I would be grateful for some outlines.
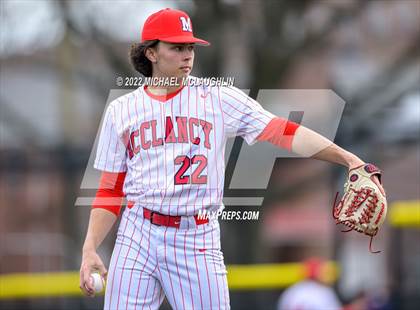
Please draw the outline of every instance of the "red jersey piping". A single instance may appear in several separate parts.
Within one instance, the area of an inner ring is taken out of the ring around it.
[[[145,93],[150,97],[153,99],[163,102],[165,102],[176,96],[184,87],[184,86],[181,87],[175,91],[167,94],[165,95],[157,95],[150,92],[147,85],[145,85],[144,88]]]

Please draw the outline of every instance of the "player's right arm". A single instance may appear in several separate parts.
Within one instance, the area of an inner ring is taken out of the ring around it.
[[[93,283],[91,283],[90,274],[95,271],[99,272],[105,279],[106,277],[107,271],[101,259],[96,251],[99,246],[111,229],[117,218],[116,214],[105,209],[99,208],[95,208],[91,210],[88,229],[83,247],[82,256],[82,261],[80,271],[80,287],[83,293],[88,296],[93,296],[94,292]]]
[[[111,229],[119,215],[121,210],[122,200],[124,196],[123,189],[126,174],[125,172],[117,173],[103,172],[100,179],[100,183],[93,203],[89,221],[88,229],[85,240],[82,253],[82,262],[80,270],[80,287],[87,296],[93,296],[93,286],[90,278],[90,274],[95,271],[99,272],[105,279],[107,271],[102,261],[96,251]]]
[[[84,294],[88,296],[94,296],[94,289],[91,281],[90,274],[94,271],[98,271],[105,279],[107,271],[101,259],[97,253],[97,249],[111,229],[117,219],[121,209],[122,200],[124,196],[123,189],[127,169],[126,162],[126,147],[118,130],[121,124],[115,122],[122,117],[116,117],[117,113],[121,112],[121,105],[118,105],[118,101],[114,101],[108,107],[105,113],[99,140],[96,157],[94,164],[94,168],[102,171],[99,187],[91,210],[88,228],[82,252],[82,261],[80,271],[80,287]]]

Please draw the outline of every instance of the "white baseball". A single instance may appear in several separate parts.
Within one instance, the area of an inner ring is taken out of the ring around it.
[[[91,276],[93,284],[94,289],[96,293],[99,293],[103,291],[105,284],[105,282],[102,276],[98,273],[92,273]]]

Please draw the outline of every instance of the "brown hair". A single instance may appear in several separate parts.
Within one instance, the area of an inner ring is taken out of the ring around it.
[[[154,47],[159,43],[159,40],[153,40],[151,41],[144,41],[146,42],[132,44],[132,45],[129,51],[129,55],[130,61],[136,71],[140,73],[146,77],[152,77],[152,64],[145,54],[146,49]]]

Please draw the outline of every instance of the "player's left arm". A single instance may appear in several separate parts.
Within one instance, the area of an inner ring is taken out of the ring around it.
[[[364,161],[354,154],[338,146],[323,136],[308,128],[303,126],[299,126],[296,131],[293,138],[291,148],[292,152],[303,156],[338,164],[342,165],[350,169],[363,165]]]
[[[306,127],[286,120],[282,118],[276,117],[270,122],[256,140],[269,142],[280,147],[286,148],[294,153],[302,156],[330,162],[342,165],[348,168],[349,170],[365,164],[364,161],[354,154],[340,147],[323,136]],[[385,196],[385,192],[379,180],[375,175],[374,181],[382,192]]]
[[[302,155],[307,155],[312,158],[338,164],[345,166],[350,170],[362,166],[365,162],[354,154],[340,147],[323,136],[308,128],[303,126],[299,126],[296,131],[292,143],[292,151],[297,154]],[[377,176],[374,176],[373,180],[377,185],[385,197],[385,192]]]

